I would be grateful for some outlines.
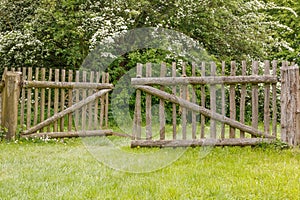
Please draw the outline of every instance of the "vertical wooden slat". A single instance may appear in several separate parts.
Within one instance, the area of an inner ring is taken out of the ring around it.
[[[196,133],[197,125],[196,116],[196,112],[192,111],[192,139],[196,139]],[[192,103],[196,104],[196,91],[195,93],[196,88],[194,85],[192,88]],[[196,75],[196,64],[194,63],[192,63],[192,76],[195,77]]]
[[[252,84],[252,127],[256,129],[258,129],[258,85],[256,84]],[[258,75],[258,63],[257,61],[253,61],[252,66],[252,75],[254,76]],[[251,136],[254,137],[256,136]]]
[[[45,117],[45,88],[41,88],[41,94],[40,109],[41,109],[40,114],[40,122],[44,121]],[[45,68],[42,68],[41,71],[41,80],[44,81],[45,81],[46,72]],[[41,129],[40,132],[44,132],[44,129]]]
[[[173,135],[173,139],[176,139],[177,137],[177,115],[176,104],[173,103],[172,106],[172,121]],[[176,77],[176,64],[174,61],[172,64],[172,77]],[[172,94],[175,95],[176,95],[176,86],[172,86]]]
[[[268,84],[265,84],[264,93],[264,130],[265,134],[269,134],[270,132],[270,84],[266,83]],[[270,75],[270,62],[266,60],[264,64],[264,75]]]
[[[225,96],[226,98],[225,93],[225,87],[223,83],[221,86],[221,112],[224,117],[226,114]],[[224,139],[225,137],[225,125],[223,122],[221,125],[221,139]],[[221,75],[224,76],[225,76],[225,67],[226,65],[224,60],[222,63]]]
[[[28,88],[27,91],[27,118],[26,116],[27,122],[27,129],[31,127],[31,100],[32,96],[31,94],[32,88]],[[32,68],[30,68],[32,67],[28,68],[28,75],[27,80],[30,81],[32,80]]]
[[[76,109],[75,114],[75,130],[78,130],[79,126],[79,111],[80,110]],[[77,104],[80,100],[80,90],[78,89],[76,89],[75,94],[75,101]],[[80,80],[80,73],[81,72],[77,71],[75,73],[75,82],[79,82]]]
[[[51,103],[52,105],[51,98],[52,100],[51,95],[51,88],[49,88],[48,91],[48,100],[47,104],[48,102],[47,111],[47,118],[50,118],[51,114]],[[52,69],[49,69],[49,75],[48,80],[51,81],[52,81]],[[50,126],[47,127],[47,132],[50,132]]]
[[[54,114],[58,113],[59,101],[59,90],[60,89],[56,88],[54,90]],[[59,82],[59,75],[60,71],[59,69],[55,69],[55,82]],[[53,131],[56,132],[57,132],[58,128],[58,123],[56,120],[53,124]]]
[[[103,128],[103,124],[105,113],[105,98],[103,95],[100,99],[100,104],[101,102],[100,107],[100,126],[101,130]],[[102,72],[102,83],[105,83],[105,72]]]
[[[25,108],[25,103],[26,93],[26,89],[24,88],[22,88],[21,97],[21,103],[20,118],[20,122],[22,131],[24,130],[25,120],[24,122]],[[27,71],[25,66],[24,68],[23,66],[22,73],[23,80],[26,80],[27,78],[26,71]]]
[[[164,140],[165,138],[165,119],[166,121],[165,116],[165,101],[162,99],[160,99],[159,109],[159,113],[160,129],[160,140]],[[166,63],[162,63],[161,66],[160,77],[165,77],[166,75]],[[161,85],[160,90],[164,91],[164,86],[162,86]]]
[[[286,69],[287,70],[286,75],[286,94],[285,92],[286,100],[286,104],[287,104],[285,112],[286,118],[286,142],[290,145],[296,145],[296,113],[297,109],[296,105],[297,95],[297,85],[299,84],[296,79],[296,74],[299,74],[299,68],[296,68],[287,64]]]
[[[61,93],[60,96],[61,94],[60,102],[61,100],[60,105],[60,111],[64,110],[65,104],[65,89],[61,89]],[[64,82],[65,82],[66,74],[65,70],[63,68],[61,71],[61,81]],[[60,131],[63,132],[64,130],[64,118],[63,116],[60,120]]]
[[[142,91],[138,90],[136,92],[136,97],[135,114],[136,115],[135,118],[136,122],[135,123],[135,131],[136,139],[140,140],[141,138],[141,124],[142,120],[141,115],[141,92]],[[142,69],[143,65],[141,64],[137,64],[137,78],[141,78],[142,76]]]
[[[37,124],[38,116],[39,107],[38,104],[39,106],[38,98],[39,94],[39,90],[40,89],[36,88],[34,90],[34,120],[33,124],[35,125]],[[36,68],[35,71],[35,80],[38,81],[39,81],[39,68]]]
[[[108,126],[108,118],[109,102],[109,98],[108,94],[109,93],[105,94],[105,127],[107,130]],[[109,83],[109,73],[106,73],[105,80],[106,83]]]
[[[86,114],[87,106],[83,106],[82,109],[81,121],[82,120],[81,126],[81,130],[86,130]],[[87,72],[85,71],[83,71],[82,76],[82,82],[87,82]],[[82,99],[86,99],[86,89],[82,89]]]
[[[182,139],[185,140],[186,140],[187,136],[186,138],[187,128],[187,109],[183,107],[181,108],[182,110],[181,118],[182,120]],[[182,98],[186,100],[187,98],[187,87],[188,86],[184,85],[182,87]],[[184,62],[182,65],[182,77],[186,77],[186,66]]]
[[[246,84],[241,84],[241,91],[240,108],[240,121],[241,123],[245,123],[245,113],[246,97]],[[242,61],[242,76],[246,76],[246,61]],[[244,138],[245,137],[245,133],[244,131],[240,131],[240,138]]]
[[[212,112],[212,113],[216,113],[216,88],[215,84],[211,84],[210,89],[210,108]],[[210,137],[214,139],[216,138],[216,121],[214,119],[210,119]],[[213,62],[211,62],[211,75],[212,77],[216,76],[216,64]]]
[[[296,68],[295,78],[296,90],[296,101],[295,122],[295,139],[294,144],[295,146],[300,144],[300,82],[299,67],[294,64],[293,67]]]
[[[277,83],[273,83],[272,86],[272,135],[276,137],[277,137],[277,87]],[[277,61],[273,61],[272,64],[272,71],[273,71],[272,75],[275,77],[277,77]]]
[[[234,120],[236,119],[236,113],[235,92],[235,85],[230,85],[229,93],[230,113],[230,118]],[[230,75],[233,76],[237,75],[236,74],[236,64],[233,60],[231,63],[231,71]],[[231,127],[230,128],[229,133],[229,137],[231,138],[235,138],[235,128]]]
[[[68,92],[68,107],[71,107],[73,102],[73,94],[72,89],[69,89]],[[72,123],[73,119],[72,117],[72,113],[68,114],[68,131],[72,131]],[[68,73],[68,82],[72,82],[73,80],[73,70],[69,70]]]
[[[147,93],[146,96],[146,138],[147,140],[151,140],[152,138],[152,113],[151,111],[152,97],[151,95]],[[151,63],[146,63],[146,77],[151,77],[152,75]]]
[[[93,114],[92,103],[89,103],[88,106],[88,130],[91,130],[93,123],[92,125],[93,119]],[[94,81],[94,71],[91,71],[90,74],[90,83],[93,83]],[[92,89],[89,89],[88,92],[88,96],[91,96],[93,92]]]
[[[95,107],[94,112],[94,129],[97,130],[98,128],[99,123],[98,120],[98,107],[99,99],[97,98],[94,103],[94,109]],[[96,72],[96,83],[99,83],[100,79],[100,72]]]
[[[5,137],[6,139],[11,140],[16,138],[16,134],[18,122],[18,105],[19,99],[21,78],[21,74],[19,73],[8,72],[3,76],[5,76],[4,83],[3,91],[2,107],[1,118],[2,122],[1,127],[6,130],[3,132],[6,132]]]
[[[201,134],[200,132],[201,138],[203,138],[205,137],[205,116],[203,115],[201,115]],[[205,85],[201,85],[201,106],[204,107],[205,107],[205,101],[206,97],[205,92]],[[204,77],[206,76],[205,71],[205,64],[206,66],[205,62],[202,62],[201,67],[201,76]]]

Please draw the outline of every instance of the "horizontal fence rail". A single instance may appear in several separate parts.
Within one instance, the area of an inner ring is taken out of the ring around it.
[[[186,85],[193,84],[191,85],[203,84],[201,85],[210,84],[247,84],[251,83],[255,84],[262,83],[277,83],[277,77],[272,76],[268,75],[269,76],[225,76],[219,77],[215,76],[211,77],[169,77],[147,78],[132,78],[131,80],[131,84],[134,85],[162,85],[167,86]]]

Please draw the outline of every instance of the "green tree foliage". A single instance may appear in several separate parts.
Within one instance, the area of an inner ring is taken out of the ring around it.
[[[0,67],[11,66],[17,67],[30,66],[59,67],[76,69],[80,67],[84,59],[92,49],[96,47],[98,43],[109,36],[113,36],[116,32],[141,27],[163,27],[178,31],[183,33],[199,42],[210,54],[220,60],[244,59],[287,58],[291,59],[299,55],[299,21],[290,9],[280,8],[289,6],[299,13],[299,4],[298,0],[280,1],[274,0],[276,4],[270,1],[265,2],[257,0],[210,0],[189,1],[177,0],[117,0],[113,1],[95,0],[43,0],[39,1],[31,0],[2,0],[0,10]],[[164,56],[161,52],[150,50],[142,50],[126,54],[115,63],[115,68],[122,67],[124,71],[131,67],[133,61],[142,61],[156,57],[154,61]]]
[[[270,55],[276,59],[284,59],[295,62],[299,64],[300,62],[300,5],[300,1],[296,0],[268,0],[268,2],[276,4],[273,9],[269,10],[269,12],[272,18],[282,24],[290,28],[281,28],[280,32],[274,33],[280,35],[277,40],[284,38],[287,43],[289,44],[289,48],[282,48],[274,49],[273,54]]]

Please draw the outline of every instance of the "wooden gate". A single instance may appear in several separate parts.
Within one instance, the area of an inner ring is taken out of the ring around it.
[[[273,140],[277,137],[277,94],[276,86],[278,81],[276,76],[277,62],[273,61],[271,64],[268,60],[262,63],[255,61],[249,65],[244,60],[240,65],[232,61],[229,66],[224,62],[217,66],[214,62],[208,64],[204,62],[199,65],[193,64],[189,66],[185,64],[179,65],[173,62],[171,66],[164,63],[161,64],[159,77],[151,77],[152,72],[151,63],[137,65],[137,77],[131,79],[132,85],[137,89],[136,94],[136,101],[134,117],[133,136],[136,139],[131,142],[131,147],[142,146],[155,146],[159,147],[170,146],[186,146],[209,145],[223,146],[224,145],[237,145],[241,146],[250,145],[254,145],[263,141],[269,142]],[[155,127],[152,126],[152,111],[151,107],[153,98],[159,98],[159,133],[154,132]],[[143,108],[141,101],[145,102]]]
[[[75,71],[71,70],[67,71],[63,69],[27,68],[17,68],[10,71],[18,71],[22,73],[21,90],[19,105],[18,124],[19,131],[23,137],[65,137],[82,136],[105,135],[111,134],[112,130],[108,130],[108,93],[113,87],[109,82],[109,77],[107,73],[102,73],[90,71]]]

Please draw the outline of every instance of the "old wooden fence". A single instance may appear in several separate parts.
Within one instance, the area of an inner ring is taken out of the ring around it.
[[[204,62],[200,65],[192,64],[189,69],[185,64],[179,65],[175,63],[168,67],[163,62],[160,69],[160,76],[152,77],[151,63],[137,65],[137,73],[136,78],[132,78],[131,83],[137,88],[134,121],[132,147],[141,146],[156,146],[160,147],[171,146],[224,145],[254,145],[263,141],[269,142],[278,137],[277,122],[279,93],[277,87],[281,87],[281,140],[292,145],[300,144],[300,117],[299,68],[295,66],[289,66],[287,62],[282,63],[280,83],[276,74],[277,62],[265,61],[262,65],[255,61],[249,65],[244,61],[238,65],[234,61],[227,65],[223,62],[218,69],[215,63],[208,64]],[[152,97],[159,98],[159,120],[160,124],[159,133],[152,132]],[[166,132],[166,116],[172,119],[172,130]],[[142,92],[146,92],[144,108],[141,105]],[[171,113],[167,113],[166,106],[172,107]],[[250,123],[245,121],[245,117],[251,118]],[[142,109],[145,110],[145,117],[142,116]],[[225,112],[227,107],[230,112]],[[208,123],[210,128],[206,129]],[[180,120],[177,119],[180,114]]]
[[[80,71],[67,70],[62,69],[28,68],[11,69],[9,72],[5,69],[1,86],[2,91],[1,95],[2,99],[1,120],[2,125],[7,138],[14,138],[17,131],[21,132],[22,136],[53,137],[62,137],[100,135],[110,134],[112,131],[107,129],[108,125],[108,93],[113,87],[109,82],[109,78],[107,73]]]
[[[161,63],[158,75],[151,63],[137,65],[137,71],[136,78],[132,78],[131,83],[136,89],[136,95],[132,140],[131,146],[156,146],[160,147],[173,146],[222,145],[254,145],[263,141],[268,142],[280,137],[282,141],[294,146],[300,144],[300,83],[298,66],[284,62],[280,63],[280,78],[276,75],[279,65],[276,61],[266,61],[262,63],[255,61],[248,63],[244,61],[240,63],[233,62],[217,64],[212,62],[188,65],[175,63],[169,64]],[[113,89],[113,85],[109,84],[107,73],[80,71],[67,71],[60,69],[19,68],[5,71],[0,87],[1,91],[1,125],[8,139],[15,137],[16,132],[20,132],[22,137],[62,137],[108,135],[114,132],[108,129],[108,92]],[[153,99],[159,99],[159,129],[157,132],[153,120]],[[281,125],[280,132],[276,129],[279,121]]]

